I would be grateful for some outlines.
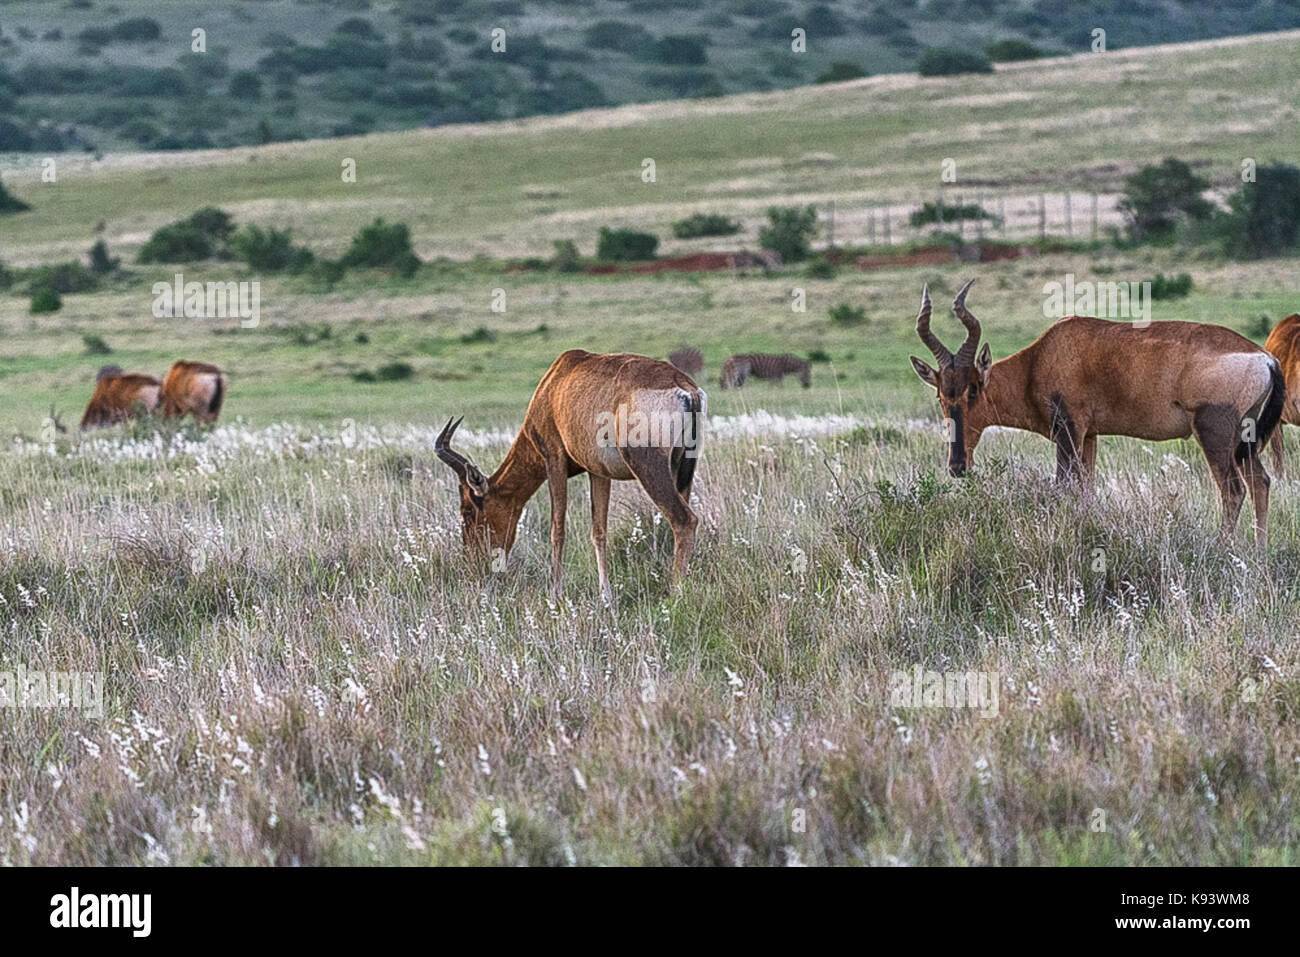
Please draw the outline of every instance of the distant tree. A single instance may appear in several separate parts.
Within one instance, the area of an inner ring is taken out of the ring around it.
[[[1258,257],[1283,253],[1295,248],[1300,242],[1300,169],[1292,165],[1257,166],[1255,182],[1242,184],[1228,200],[1229,212],[1221,215],[1218,227],[1227,240],[1228,251],[1235,255]]]
[[[783,262],[794,262],[806,258],[817,230],[817,211],[813,205],[803,207],[770,207],[767,212],[769,224],[760,229],[759,240],[761,247],[779,254]]]
[[[976,73],[993,73],[993,66],[989,59],[982,53],[950,48],[929,48],[923,53],[918,61],[917,69],[920,76],[943,76]]]
[[[110,257],[104,240],[100,239],[92,246],[89,254],[91,269],[94,273],[102,275],[115,271],[120,264],[120,259]]]
[[[986,47],[986,54],[989,60],[996,62],[1004,62],[1023,61],[1037,59],[1044,55],[1042,50],[1028,41],[1020,38],[1008,38],[993,42]]]
[[[1138,241],[1169,236],[1179,221],[1184,219],[1205,220],[1215,207],[1201,195],[1210,187],[1209,181],[1194,174],[1188,164],[1175,158],[1166,158],[1160,165],[1145,167],[1125,179],[1125,194],[1118,205],[1130,222],[1130,235]]]
[[[3,183],[0,181],[0,215],[20,212],[30,210],[30,205],[18,199],[8,192]]]
[[[816,78],[815,83],[824,83],[839,82],[868,76],[868,72],[853,63],[842,61],[836,61],[831,64],[829,68]]]
[[[660,62],[672,65],[702,65],[707,63],[707,53],[704,41],[693,36],[664,36],[654,44],[653,51],[655,58]]]
[[[229,87],[229,92],[232,97],[243,100],[258,100],[262,94],[262,80],[258,74],[249,70],[241,70],[232,75]]]

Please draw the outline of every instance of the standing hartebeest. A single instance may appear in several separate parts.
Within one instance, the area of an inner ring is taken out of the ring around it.
[[[1272,435],[1271,442],[1274,469],[1279,478],[1283,477],[1284,467],[1284,453],[1283,424],[1300,425],[1300,368],[1300,315],[1292,314],[1279,322],[1269,333],[1264,348],[1278,359],[1287,387],[1288,400],[1283,411],[1282,420]]]
[[[1191,322],[1155,322],[1144,326],[1076,316],[1059,319],[1030,346],[994,364],[987,342],[976,357],[982,327],[964,304],[973,279],[960,290],[952,308],[969,333],[955,356],[930,331],[931,302],[926,287],[917,321],[917,333],[939,362],[937,371],[916,357],[910,358],[917,375],[936,390],[949,432],[949,471],[955,476],[962,475],[985,427],[996,425],[1025,429],[1050,438],[1057,445],[1057,479],[1062,482],[1091,481],[1098,435],[1122,435],[1157,441],[1196,436],[1222,496],[1225,535],[1234,531],[1248,485],[1254,506],[1256,542],[1263,544],[1266,533],[1269,480],[1259,455],[1280,419],[1285,398],[1285,384],[1276,359],[1246,338],[1224,327]]]
[[[124,374],[119,366],[104,366],[98,373],[95,389],[84,413],[80,425],[81,430],[102,427],[123,422],[138,415],[153,415],[161,403],[162,384],[154,377],[144,374]]]
[[[222,406],[225,390],[225,376],[218,367],[206,363],[186,361],[177,361],[172,365],[162,384],[162,406],[164,418],[179,418],[191,413],[197,423],[211,423],[216,421]]]
[[[586,471],[590,477],[592,531],[602,598],[609,605],[613,600],[606,557],[606,527],[612,480],[637,480],[668,521],[674,536],[674,579],[684,576],[698,521],[689,504],[707,398],[689,377],[665,362],[630,354],[597,354],[574,349],[561,354],[542,377],[527,408],[523,425],[500,466],[488,477],[450,446],[460,419],[449,421],[434,445],[437,456],[459,477],[464,542],[503,557],[512,549],[522,508],[545,480],[551,497],[552,595],[557,602],[561,596],[561,564],[564,544],[567,479]]]

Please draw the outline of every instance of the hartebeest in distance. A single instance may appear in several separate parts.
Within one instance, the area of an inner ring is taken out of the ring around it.
[[[1284,449],[1283,424],[1300,425],[1300,407],[1297,403],[1300,398],[1300,315],[1292,314],[1279,322],[1269,333],[1264,348],[1277,358],[1286,383],[1288,399],[1283,412],[1282,421],[1274,431],[1271,442],[1274,469],[1280,478],[1284,472]]]
[[[84,413],[80,425],[81,430],[103,427],[124,422],[131,418],[153,415],[161,404],[162,384],[154,377],[146,374],[124,373],[119,366],[105,366],[99,370],[95,389]]]
[[[1030,346],[994,364],[988,344],[978,351],[982,327],[964,304],[973,279],[958,294],[952,308],[967,330],[966,340],[954,356],[930,330],[931,301],[926,287],[917,319],[917,333],[938,361],[938,370],[914,356],[910,360],[919,377],[936,390],[949,435],[948,468],[953,476],[963,475],[984,429],[994,425],[1024,429],[1050,438],[1057,446],[1057,479],[1063,482],[1092,482],[1098,435],[1121,435],[1156,441],[1196,436],[1222,496],[1224,534],[1234,531],[1248,487],[1254,504],[1256,541],[1262,545],[1266,536],[1269,480],[1259,454],[1281,419],[1286,387],[1276,359],[1246,338],[1222,326],[1186,322],[1155,322],[1144,326],[1071,315],[1056,322]]]
[[[690,378],[666,362],[629,354],[597,354],[572,349],[559,356],[540,380],[526,411],[523,425],[500,466],[488,477],[450,445],[461,419],[449,420],[435,444],[436,454],[459,478],[464,544],[473,549],[486,549],[494,558],[509,555],[523,507],[545,481],[551,497],[552,597],[559,602],[568,479],[585,472],[589,475],[592,513],[591,539],[595,549],[601,594],[607,605],[613,602],[606,555],[606,527],[612,480],[637,480],[668,521],[674,537],[673,578],[678,581],[685,575],[698,521],[689,504],[707,398]]]
[[[225,391],[225,376],[218,367],[206,363],[186,361],[177,361],[170,369],[162,383],[162,411],[165,418],[181,418],[188,414],[192,414],[196,422],[203,424],[215,422],[221,410]]]
[[[808,360],[789,354],[776,355],[760,354],[738,354],[730,357],[725,361],[720,374],[720,386],[724,389],[742,387],[748,378],[781,382],[786,375],[795,375],[805,389],[810,387],[810,364]]]

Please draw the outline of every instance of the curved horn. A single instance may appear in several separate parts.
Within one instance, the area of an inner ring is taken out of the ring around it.
[[[450,419],[436,440],[434,448],[437,457],[451,468],[462,482],[480,495],[486,492],[487,482],[478,468],[462,455],[451,448],[451,439],[463,419],[463,415],[460,419]]]
[[[928,291],[928,283],[923,290],[923,296],[920,310],[917,317],[916,328],[918,335],[922,341],[930,350],[938,362],[941,371],[953,365],[954,360],[953,355],[930,330],[931,302]]]
[[[979,321],[967,309],[965,305],[965,298],[975,279],[971,278],[961,289],[954,301],[953,309],[958,318],[968,331],[967,337],[955,357],[954,362],[957,366],[973,366],[981,335],[981,327]]]

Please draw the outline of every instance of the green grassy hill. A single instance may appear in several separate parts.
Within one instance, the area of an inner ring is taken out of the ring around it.
[[[1178,248],[1078,251],[998,264],[903,268],[811,279],[796,265],[775,276],[688,275],[594,277],[510,270],[507,257],[551,255],[553,240],[572,238],[590,256],[598,226],[627,225],[656,232],[665,252],[754,246],[763,210],[770,205],[836,199],[840,243],[861,242],[865,234],[854,209],[934,198],[944,157],[957,159],[958,182],[946,190],[1015,196],[1068,189],[1114,190],[1125,172],[1164,155],[1183,157],[1223,188],[1234,182],[1242,158],[1283,159],[1300,151],[1297,33],[1094,55],[1003,68],[991,76],[930,79],[902,76],[704,101],[656,103],[556,117],[229,150],[60,159],[57,183],[41,183],[37,165],[6,174],[4,183],[33,210],[0,219],[0,260],[14,267],[82,258],[98,235],[128,264],[125,273],[94,293],[66,295],[61,312],[33,317],[17,287],[0,294],[0,430],[34,433],[52,401],[69,417],[84,404],[96,366],[109,361],[160,374],[174,358],[204,358],[231,370],[229,414],[250,419],[426,421],[469,408],[484,425],[515,423],[542,369],[565,347],[663,354],[684,342],[705,348],[710,378],[730,351],[824,351],[811,390],[713,392],[715,412],[735,412],[759,403],[797,410],[930,415],[928,401],[905,363],[916,345],[910,322],[922,281],[950,291],[971,271],[983,277],[973,299],[1000,355],[1031,340],[1044,327],[1041,286],[1065,274],[1132,281],[1188,270],[1197,282],[1192,297],[1157,304],[1156,318],[1201,319],[1248,330],[1295,311],[1300,272],[1294,259],[1252,264],[1189,260]],[[179,267],[134,265],[135,254],[152,230],[207,205],[221,206],[242,223],[283,226],[321,255],[340,255],[357,229],[377,216],[408,222],[425,265],[409,280],[356,271],[330,291],[303,277],[259,275],[241,264],[214,262],[183,267],[186,278],[262,281],[262,326],[243,330],[233,321],[154,319],[151,284],[170,280]],[[667,224],[696,208],[740,217],[743,234],[718,240],[673,240]],[[391,361],[410,362],[415,376],[403,382],[358,384],[352,376]],[[867,308],[866,326],[837,326],[826,312],[840,301]],[[807,289],[808,312],[791,313],[791,288]],[[343,183],[339,163],[356,159],[357,183]],[[101,336],[113,353],[90,354],[87,336]],[[656,183],[640,179],[645,157],[657,160]],[[490,310],[495,289],[506,290],[507,312]]]
[[[996,41],[1017,40],[1044,54],[1089,51],[1095,29],[1104,29],[1109,50],[1300,27],[1300,5],[1293,0],[1253,0],[1228,6],[1209,0],[1086,0],[984,0],[978,3],[932,0],[864,3],[845,0],[735,0],[707,3],[696,0],[412,0],[402,3],[284,0],[221,4],[184,0],[115,3],[98,0],[28,0],[0,4],[0,149],[42,154],[61,149],[111,150],[216,147],[558,113],[595,106],[790,88],[831,76],[912,72],[928,48],[958,48],[978,53]],[[791,49],[794,29],[804,30],[805,49]],[[504,50],[491,48],[495,30],[504,31]],[[204,31],[202,52],[194,52],[194,30]]]

